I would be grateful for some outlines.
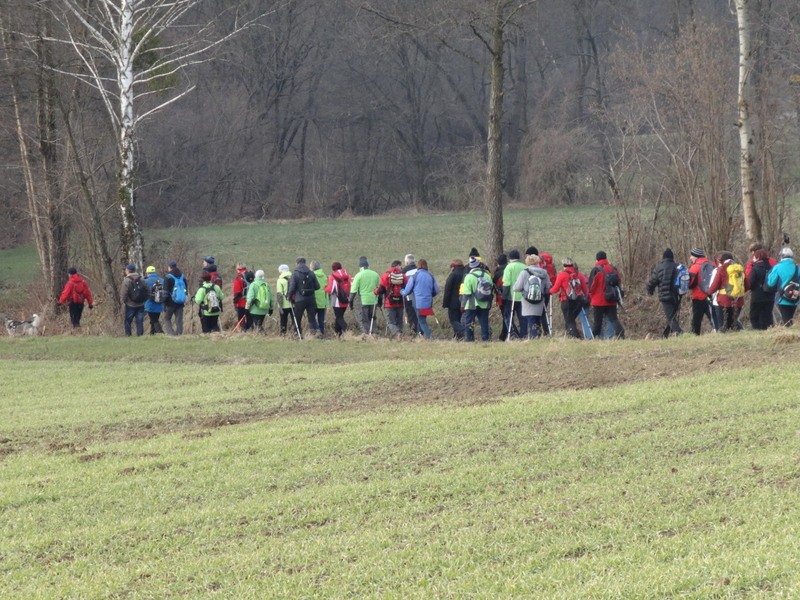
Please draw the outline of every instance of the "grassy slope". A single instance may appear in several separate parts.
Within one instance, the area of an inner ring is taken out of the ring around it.
[[[285,343],[249,339],[207,340],[33,339],[0,342],[0,368],[7,393],[0,407],[0,549],[0,597],[154,597],[463,596],[494,597],[792,597],[800,584],[798,406],[800,336],[774,333],[596,344],[559,341],[467,347],[449,343]],[[449,396],[435,393],[450,378]]]

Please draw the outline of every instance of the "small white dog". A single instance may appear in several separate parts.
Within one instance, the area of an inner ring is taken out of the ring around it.
[[[31,319],[22,321],[14,320],[6,317],[5,322],[7,332],[9,336],[38,335],[41,324],[41,319],[38,314],[33,314]]]

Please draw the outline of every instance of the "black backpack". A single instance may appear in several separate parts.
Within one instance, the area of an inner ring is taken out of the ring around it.
[[[129,301],[139,304],[146,302],[150,297],[150,293],[145,282],[141,276],[139,276],[134,279],[131,279],[131,283],[128,289],[127,297]]]
[[[298,288],[298,292],[301,296],[306,297],[312,296],[317,289],[319,289],[319,283],[315,274],[309,270],[302,273]]]

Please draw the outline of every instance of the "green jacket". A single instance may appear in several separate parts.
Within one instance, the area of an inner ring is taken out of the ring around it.
[[[374,291],[380,285],[380,275],[371,269],[362,267],[353,279],[351,286],[351,298],[358,293],[362,305],[368,306],[377,304],[377,297]]]
[[[321,267],[313,272],[314,273],[320,285],[319,289],[315,291],[316,309],[325,309],[329,307],[329,300],[324,288],[327,286],[327,277]]]
[[[255,315],[265,315],[272,310],[274,303],[270,285],[263,279],[255,279],[248,287],[245,309]],[[261,307],[257,306],[256,298],[259,290],[262,286],[266,287],[267,302],[266,306]]]
[[[289,281],[292,275],[291,271],[287,271],[279,274],[277,281],[277,299],[280,309],[290,309],[292,306],[288,299],[288,293]]]
[[[197,291],[194,300],[199,307],[200,305],[203,316],[215,316],[220,314],[222,309],[222,304],[224,297],[221,288],[217,285],[210,282],[204,282],[202,286]],[[216,312],[210,312],[204,309],[203,306],[205,302],[208,291],[212,289],[213,288],[217,295],[220,306],[220,311]]]
[[[478,285],[478,278],[482,273],[491,283],[492,279],[492,274],[487,271],[479,269],[475,269],[465,275],[462,286],[462,304],[465,310],[473,310],[477,308],[485,309],[489,307],[491,300],[481,301],[477,300],[474,295]]]
[[[504,271],[503,276],[503,293],[502,295],[504,299],[511,300],[513,295],[513,299],[514,303],[522,301],[522,292],[511,292],[511,288],[516,282],[520,273],[527,267],[524,263],[518,260],[514,260],[509,262]]]

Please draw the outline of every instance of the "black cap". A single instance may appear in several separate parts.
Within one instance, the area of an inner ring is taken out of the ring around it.
[[[607,255],[605,251],[598,251],[596,255],[596,260],[607,260]]]

